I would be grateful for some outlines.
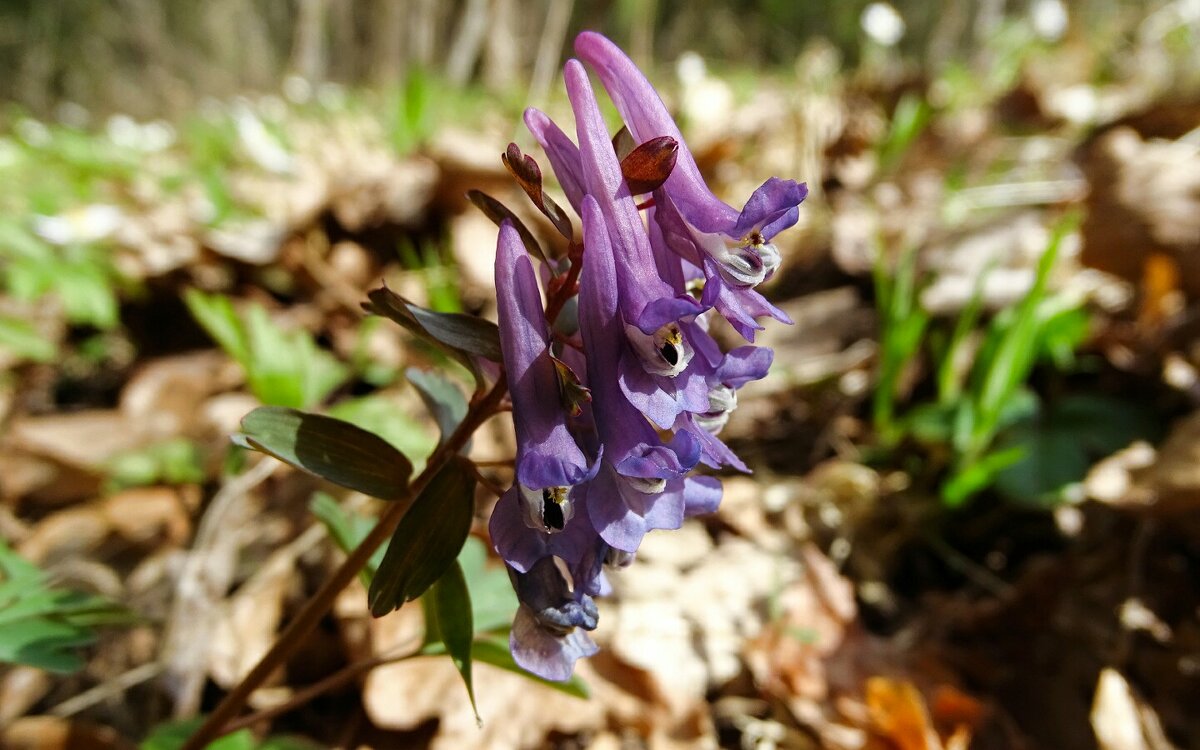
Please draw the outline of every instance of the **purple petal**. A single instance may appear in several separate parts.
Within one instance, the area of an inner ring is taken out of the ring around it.
[[[781,310],[773,305],[754,289],[733,286],[726,283],[712,258],[707,256],[703,261],[706,279],[702,302],[713,307],[729,322],[734,329],[748,341],[754,341],[756,332],[763,329],[757,318],[768,316],[787,324],[792,324],[791,318]]]
[[[762,379],[768,372],[773,360],[773,350],[767,347],[743,346],[728,352],[714,374],[714,379],[720,383],[736,389],[751,381]]]
[[[528,526],[518,487],[514,486],[504,493],[493,510],[489,525],[489,532],[494,549],[512,568],[522,573],[528,572],[537,561],[547,556],[558,556],[569,564],[577,564],[597,541],[581,487],[572,488],[572,497],[575,502],[575,514],[561,532],[553,534]]]
[[[721,483],[717,478],[706,476],[686,477],[683,495],[685,500],[685,517],[689,517],[716,512],[722,497],[723,491]]]
[[[654,529],[675,529],[682,524],[684,508],[683,479],[668,481],[666,491],[655,494],[642,493],[607,465],[595,480],[586,487],[590,516],[595,530],[606,543],[619,550],[635,552],[646,533]]]
[[[613,464],[617,472],[624,477],[667,479],[678,477],[695,467],[699,460],[701,447],[693,435],[681,431],[674,436],[670,445],[640,445]]]
[[[644,308],[658,299],[674,297],[674,291],[659,276],[644,224],[622,175],[620,164],[612,147],[603,118],[582,65],[577,60],[569,60],[564,70],[568,93],[574,111],[586,192],[596,200],[606,228],[617,264],[617,277],[620,290],[619,302],[625,321],[641,327]],[[680,314],[688,315],[704,309],[693,301],[686,302]],[[653,333],[656,327],[643,333]]]
[[[669,323],[681,320],[702,313],[707,308],[686,294],[674,297],[662,297],[646,304],[635,324],[644,334],[651,335],[661,327]]]
[[[576,36],[575,52],[594,69],[636,141],[641,143],[659,136],[670,136],[679,143],[676,165],[660,190],[668,193],[679,203],[694,226],[704,231],[721,231],[731,228],[737,221],[737,212],[714,196],[708,188],[692,155],[676,124],[655,89],[633,62],[611,41],[597,33],[586,31]]]
[[[511,567],[522,573],[528,572],[535,562],[546,555],[546,547],[545,538],[550,535],[540,533],[526,525],[518,487],[514,486],[502,495],[493,510],[489,523],[489,533],[494,549]]]
[[[529,108],[525,111],[524,118],[527,127],[547,154],[554,172],[568,200],[577,213],[582,213],[581,206],[584,193],[584,183],[581,172],[579,150],[573,141],[544,113],[534,108]]]
[[[565,412],[556,395],[558,390],[557,375],[548,350],[549,337],[535,274],[519,236],[510,223],[504,222],[500,228],[495,266],[500,337],[513,407],[513,418],[518,441],[517,477],[527,487],[569,486],[584,480],[589,472],[589,464],[567,429]]]
[[[798,207],[808,194],[807,184],[772,176],[757,189],[746,203],[730,235],[735,238],[744,238],[757,230],[766,242],[781,231],[795,224],[799,217]]]
[[[636,355],[627,350],[620,362],[619,382],[623,393],[630,403],[649,419],[663,429],[669,429],[682,412],[703,412],[708,410],[708,387],[703,376],[693,368],[689,368],[674,379],[647,373]]]
[[[596,654],[598,648],[585,631],[577,628],[565,635],[556,635],[541,626],[526,606],[518,608],[510,635],[510,648],[516,663],[524,669],[546,680],[562,682],[571,678],[576,660]]]
[[[687,430],[699,443],[701,447],[701,453],[700,462],[713,468],[728,466],[745,473],[752,473],[742,460],[722,441],[715,435],[695,424],[690,413],[682,419],[679,425],[680,429]]]

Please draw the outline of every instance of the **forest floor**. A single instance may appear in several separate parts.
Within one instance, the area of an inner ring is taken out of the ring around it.
[[[419,606],[373,620],[361,584],[351,585],[300,650],[249,702],[261,715],[220,747],[898,748],[1093,748],[1131,750],[1200,747],[1200,97],[1185,98],[1158,67],[1118,83],[1087,86],[1091,61],[1046,57],[1005,80],[840,71],[818,48],[789,75],[738,88],[712,77],[669,91],[693,150],[718,193],[735,205],[771,174],[809,182],[799,226],[778,238],[785,263],[764,290],[793,320],[759,336],[777,354],[771,376],[745,387],[723,436],[755,472],[726,476],[722,508],[672,534],[652,534],[601,607],[600,654],[578,667],[587,700],[477,662],[478,725],[450,659],[413,656],[423,625]],[[359,305],[381,281],[422,306],[494,318],[494,225],[462,196],[479,188],[518,208],[524,199],[498,158],[511,138],[545,164],[504,104],[442,98],[428,81],[402,93],[408,108],[328,87],[217,106],[178,126],[116,118],[90,128],[17,119],[0,144],[0,552],[0,746],[17,747],[169,748],[249,670],[340,559],[329,529],[369,522],[381,504],[230,445],[241,417],[263,402],[315,408],[376,431],[420,465],[438,442],[407,368],[445,367],[445,360],[389,321],[365,317]],[[484,465],[470,556],[505,587],[495,560],[483,562],[491,490],[511,483],[512,423],[502,414],[476,436],[469,455]],[[519,215],[550,246],[551,225],[522,207]]]

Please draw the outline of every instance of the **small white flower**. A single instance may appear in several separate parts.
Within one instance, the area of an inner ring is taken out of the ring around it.
[[[18,137],[28,145],[36,147],[46,146],[52,138],[49,130],[45,124],[31,118],[22,118],[15,123],[14,130]]]
[[[141,150],[147,153],[160,152],[174,144],[176,136],[174,128],[168,123],[162,120],[155,120],[141,125]]]
[[[107,119],[105,129],[108,139],[115,145],[133,150],[139,148],[141,136],[141,130],[137,122],[129,116],[124,114],[115,114]]]
[[[283,83],[283,93],[288,100],[296,104],[306,104],[312,97],[313,92],[311,83],[303,77],[298,75],[291,75],[286,77]]]
[[[1069,19],[1067,9],[1061,0],[1035,0],[1030,9],[1031,23],[1036,34],[1041,38],[1047,41],[1056,41],[1062,38],[1067,29]]]
[[[263,169],[276,174],[287,174],[293,170],[293,161],[291,156],[274,136],[267,129],[261,120],[246,106],[240,105],[235,108],[234,117],[240,142],[246,155]]]
[[[118,207],[106,204],[94,204],[70,210],[57,216],[33,215],[33,227],[36,234],[48,242],[58,245],[94,242],[108,238],[117,230],[124,218],[122,213]]]
[[[898,43],[905,33],[906,25],[903,19],[893,6],[884,2],[873,2],[864,9],[860,21],[863,31],[878,44],[889,47]]]

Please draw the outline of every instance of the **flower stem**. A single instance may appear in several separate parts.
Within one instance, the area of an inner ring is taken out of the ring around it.
[[[227,732],[226,726],[237,714],[251,694],[294,653],[333,605],[336,597],[355,577],[380,545],[388,539],[424,488],[449,459],[457,453],[481,424],[495,413],[508,389],[503,372],[495,385],[473,404],[453,434],[433,453],[422,472],[410,483],[405,495],[389,504],[372,530],[308,601],[294,619],[290,621],[271,648],[241,681],[224,698],[180,750],[200,750],[213,740]]]

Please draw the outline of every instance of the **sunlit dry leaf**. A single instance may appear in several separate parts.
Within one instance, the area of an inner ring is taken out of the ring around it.
[[[209,670],[215,683],[228,688],[245,676],[273,644],[278,630],[286,597],[296,581],[295,572],[296,556],[293,550],[286,547],[273,554],[237,592],[220,606],[212,639],[208,646]]]
[[[462,680],[451,661],[444,657],[429,657],[410,660],[380,667],[368,674],[363,692],[364,708],[374,725],[391,729],[413,729],[432,719],[439,719],[438,731],[432,740],[431,750],[457,750],[466,747],[494,750],[542,746],[550,733],[572,734],[603,726],[604,707],[598,702],[580,700],[534,682],[522,676],[482,663],[475,663],[474,678],[478,709],[483,725],[479,727],[462,687]],[[376,648],[387,650],[388,644],[380,641]]]
[[[20,718],[0,730],[0,745],[8,750],[135,750],[135,746],[114,730],[91,722],[48,716],[33,716]]]
[[[941,750],[942,745],[933,727],[923,698],[915,686],[908,682],[898,682],[882,677],[872,677],[866,683],[866,701],[874,730],[888,740],[899,750]]]

